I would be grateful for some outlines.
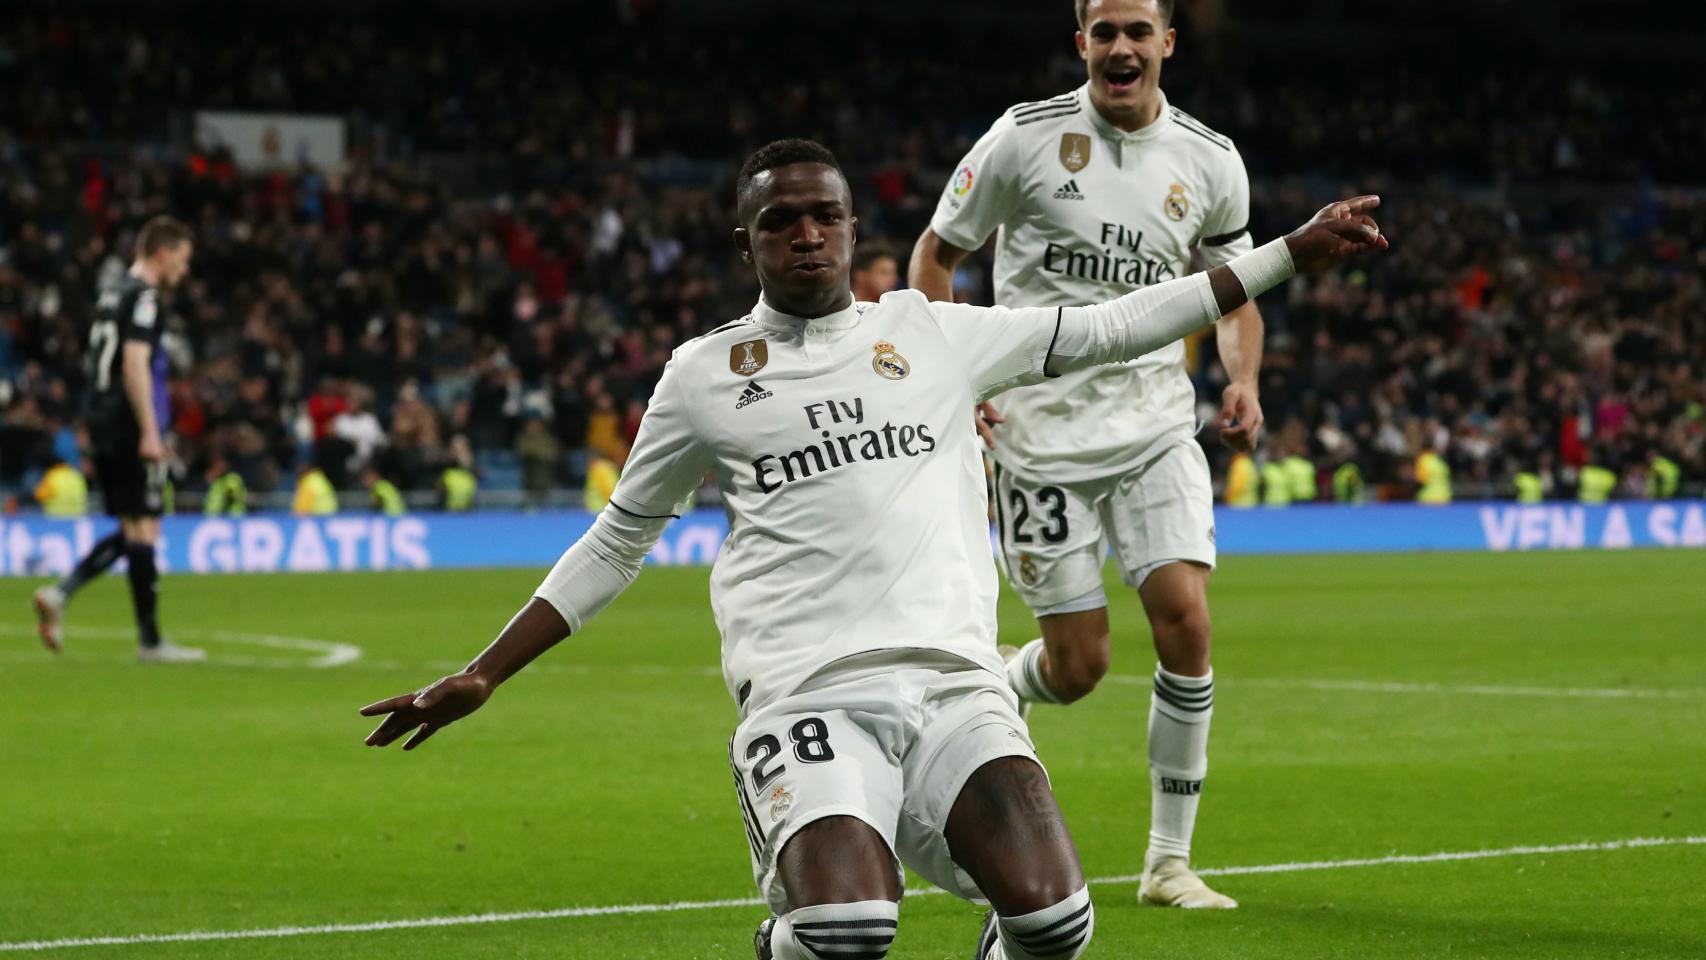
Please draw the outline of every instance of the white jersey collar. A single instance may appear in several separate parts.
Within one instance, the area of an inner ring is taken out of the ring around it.
[[[1110,123],[1095,106],[1090,97],[1089,84],[1087,83],[1078,89],[1077,94],[1084,111],[1092,124],[1105,139],[1120,143],[1142,143],[1152,141],[1164,133],[1171,108],[1164,91],[1157,90],[1160,106],[1155,121],[1135,131],[1126,131]]]
[[[762,297],[752,312],[753,320],[764,328],[791,333],[832,331],[850,329],[858,323],[860,315],[855,302],[850,300],[848,307],[840,311],[815,318],[803,318],[781,312],[771,307]]]

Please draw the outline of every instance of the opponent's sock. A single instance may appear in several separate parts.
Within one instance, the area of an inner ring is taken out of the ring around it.
[[[57,587],[67,602],[82,587],[112,566],[125,551],[125,542],[122,531],[115,532],[95,543],[89,552],[79,562],[73,570],[58,582]]]
[[[1159,859],[1174,856],[1188,858],[1203,780],[1207,771],[1207,745],[1213,701],[1213,671],[1202,677],[1185,677],[1156,666],[1148,732],[1148,746],[1152,788],[1152,825],[1145,869]]]
[[[1044,639],[1037,638],[1024,645],[1014,657],[1005,664],[1009,683],[1021,701],[1032,703],[1060,703],[1060,698],[1048,687],[1043,671],[1041,658],[1045,648]]]
[[[1073,960],[1081,955],[1090,942],[1094,926],[1094,911],[1087,887],[1080,887],[1075,893],[1056,904],[1036,912],[1015,917],[997,917],[997,941],[982,960]]]
[[[847,960],[851,958],[883,959],[892,944],[897,930],[899,904],[884,899],[851,903],[812,906],[795,909],[779,919],[772,929],[771,948],[774,960]]]
[[[128,577],[140,642],[143,647],[158,647],[160,638],[157,620],[158,590],[158,573],[154,545],[146,543],[130,542],[125,544],[124,551],[129,563]]]

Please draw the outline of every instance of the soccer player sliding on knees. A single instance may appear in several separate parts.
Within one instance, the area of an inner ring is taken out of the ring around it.
[[[980,960],[1077,957],[1091,940],[1094,916],[1077,852],[1035,753],[996,649],[996,572],[989,545],[979,443],[964,414],[970,404],[1013,386],[1143,354],[1196,330],[1298,272],[1320,271],[1385,247],[1368,196],[1331,205],[1297,231],[1206,273],[1151,286],[1109,303],[1079,308],[1008,309],[932,303],[912,290],[855,303],[848,280],[856,229],[849,186],[832,154],[819,144],[792,139],[767,145],[747,160],[738,176],[736,247],[758,273],[763,295],[750,314],[678,347],[655,389],[623,477],[590,531],[566,551],[531,599],[464,671],[360,711],[384,719],[365,742],[411,748],[482,706],[500,684],[565,637],[578,632],[638,576],[644,558],[678,508],[713,472],[732,524],[711,574],[711,598],[722,639],[723,672],[738,714],[730,757],[755,882],[773,911],[755,935],[758,958],[884,957],[895,937],[904,863],[945,890],[992,907],[977,945]]]

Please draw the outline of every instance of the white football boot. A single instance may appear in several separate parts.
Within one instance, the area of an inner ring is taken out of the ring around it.
[[[1140,882],[1138,900],[1140,904],[1177,907],[1189,909],[1235,909],[1238,905],[1237,901],[1212,889],[1190,869],[1186,857],[1164,857],[1147,865]]]
[[[63,593],[55,584],[39,588],[33,595],[32,604],[36,615],[38,634],[45,647],[56,654],[61,651],[63,646],[63,617],[66,601]]]

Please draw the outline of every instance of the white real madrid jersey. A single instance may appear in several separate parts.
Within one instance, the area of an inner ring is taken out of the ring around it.
[[[679,347],[656,387],[629,460],[609,503],[618,510],[641,517],[667,516],[713,472],[732,527],[711,575],[711,597],[729,690],[746,711],[787,693],[824,666],[847,656],[879,649],[915,647],[946,651],[999,674],[1003,666],[994,646],[997,581],[989,545],[984,474],[968,406],[1012,383],[1040,379],[1061,319],[1055,310],[1007,311],[929,303],[917,292],[903,291],[811,321],[783,315],[761,303],[750,316]]]
[[[1106,302],[1135,289],[1187,274],[1195,248],[1211,267],[1249,250],[1247,173],[1233,143],[1163,100],[1157,121],[1129,134],[1111,125],[1093,108],[1087,86],[1052,100],[1016,106],[1001,116],[964,159],[941,196],[931,227],[942,240],[964,249],[978,249],[998,230],[993,287],[998,305],[1013,307],[1069,306]],[[1029,478],[1073,482],[1125,473],[1148,459],[1162,444],[1195,432],[1195,395],[1183,366],[1185,347],[1177,342],[1128,363],[1092,368],[1006,393],[999,407],[1008,420],[993,455],[1004,467]]]

